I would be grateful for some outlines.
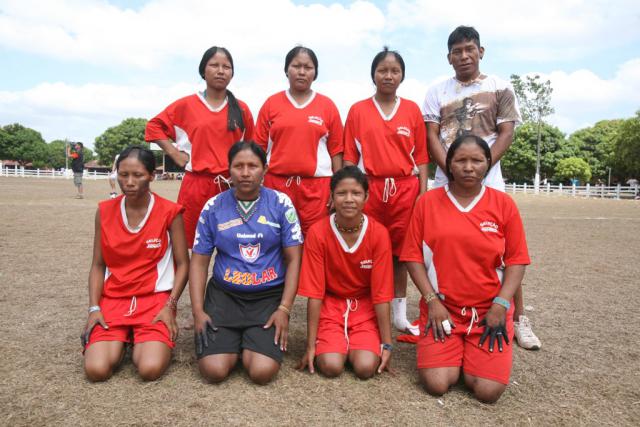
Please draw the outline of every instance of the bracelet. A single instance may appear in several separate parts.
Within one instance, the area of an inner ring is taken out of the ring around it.
[[[435,292],[434,294],[433,292],[431,293],[426,294],[428,295],[423,296],[424,299],[427,304],[433,300],[436,299],[437,296]]]
[[[278,307],[278,309],[284,312],[289,316],[290,316],[290,309],[283,304],[280,304]]]
[[[173,310],[173,311],[177,311],[177,307],[178,301],[177,299],[170,295],[168,299],[165,304],[165,305]]]
[[[95,306],[90,306],[88,309],[88,313],[90,314],[94,312],[101,311],[101,309],[99,305],[93,305]]]
[[[507,310],[509,310],[511,304],[510,303],[510,302],[503,298],[497,296],[497,297],[494,298],[492,302],[495,304],[497,304],[504,307]]]

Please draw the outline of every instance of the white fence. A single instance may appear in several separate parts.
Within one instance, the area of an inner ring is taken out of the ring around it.
[[[51,169],[34,169],[36,170],[26,169],[23,167],[16,166],[12,167],[0,167],[0,177],[19,177],[40,178],[73,179],[73,173],[70,169],[58,171]],[[110,173],[102,172],[95,172],[97,171],[90,172],[86,170],[84,172],[83,178],[96,180],[101,179],[107,179]]]
[[[640,188],[637,186],[607,186],[586,184],[585,186],[565,185],[561,184],[553,185],[549,183],[540,185],[538,193],[532,184],[519,184],[511,183],[506,185],[506,192],[513,194],[519,193],[524,194],[561,195],[576,197],[592,198],[633,199],[638,198],[640,194]],[[73,173],[71,170],[61,171],[36,169],[32,170],[16,166],[14,167],[0,167],[0,177],[23,177],[40,178],[73,179]],[[104,172],[91,172],[84,170],[84,179],[108,179],[109,173]]]
[[[541,184],[537,193],[535,187],[531,184],[519,184],[511,183],[506,185],[506,192],[513,194],[519,193],[524,194],[557,195],[562,195],[575,197],[592,198],[632,199],[638,198],[640,191],[639,186],[624,186],[618,185],[614,186],[594,185],[587,184],[582,186],[557,184],[553,185],[549,183],[545,185]]]

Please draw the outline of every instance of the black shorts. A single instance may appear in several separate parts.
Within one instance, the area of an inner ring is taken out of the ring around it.
[[[265,330],[264,325],[280,304],[282,295],[283,287],[275,290],[270,290],[260,294],[242,295],[226,292],[218,288],[213,280],[209,280],[204,303],[204,310],[211,318],[214,326],[218,328],[217,332],[208,332],[208,347],[204,347],[202,353],[197,355],[198,359],[215,354],[233,353],[238,354],[244,349],[265,355],[281,363],[283,359],[284,354],[280,347],[274,344],[275,336],[275,326]]]

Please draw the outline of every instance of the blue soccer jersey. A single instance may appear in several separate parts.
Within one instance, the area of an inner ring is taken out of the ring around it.
[[[262,187],[255,211],[246,223],[238,212],[234,190],[228,190],[210,199],[205,205],[200,215],[192,252],[203,255],[211,255],[216,248],[217,253],[213,269],[213,278],[223,289],[233,292],[250,293],[259,292],[283,285],[286,271],[282,248],[303,244],[303,238],[301,229],[295,209],[289,197],[283,193],[267,188]]]

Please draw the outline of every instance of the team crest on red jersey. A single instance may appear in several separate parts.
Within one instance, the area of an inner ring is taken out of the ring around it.
[[[397,128],[397,134],[409,137],[411,136],[411,129],[405,126],[400,126],[398,127]]]
[[[242,258],[248,262],[253,263],[258,257],[260,253],[260,243],[255,245],[247,244],[248,245],[239,244],[239,247]]]

